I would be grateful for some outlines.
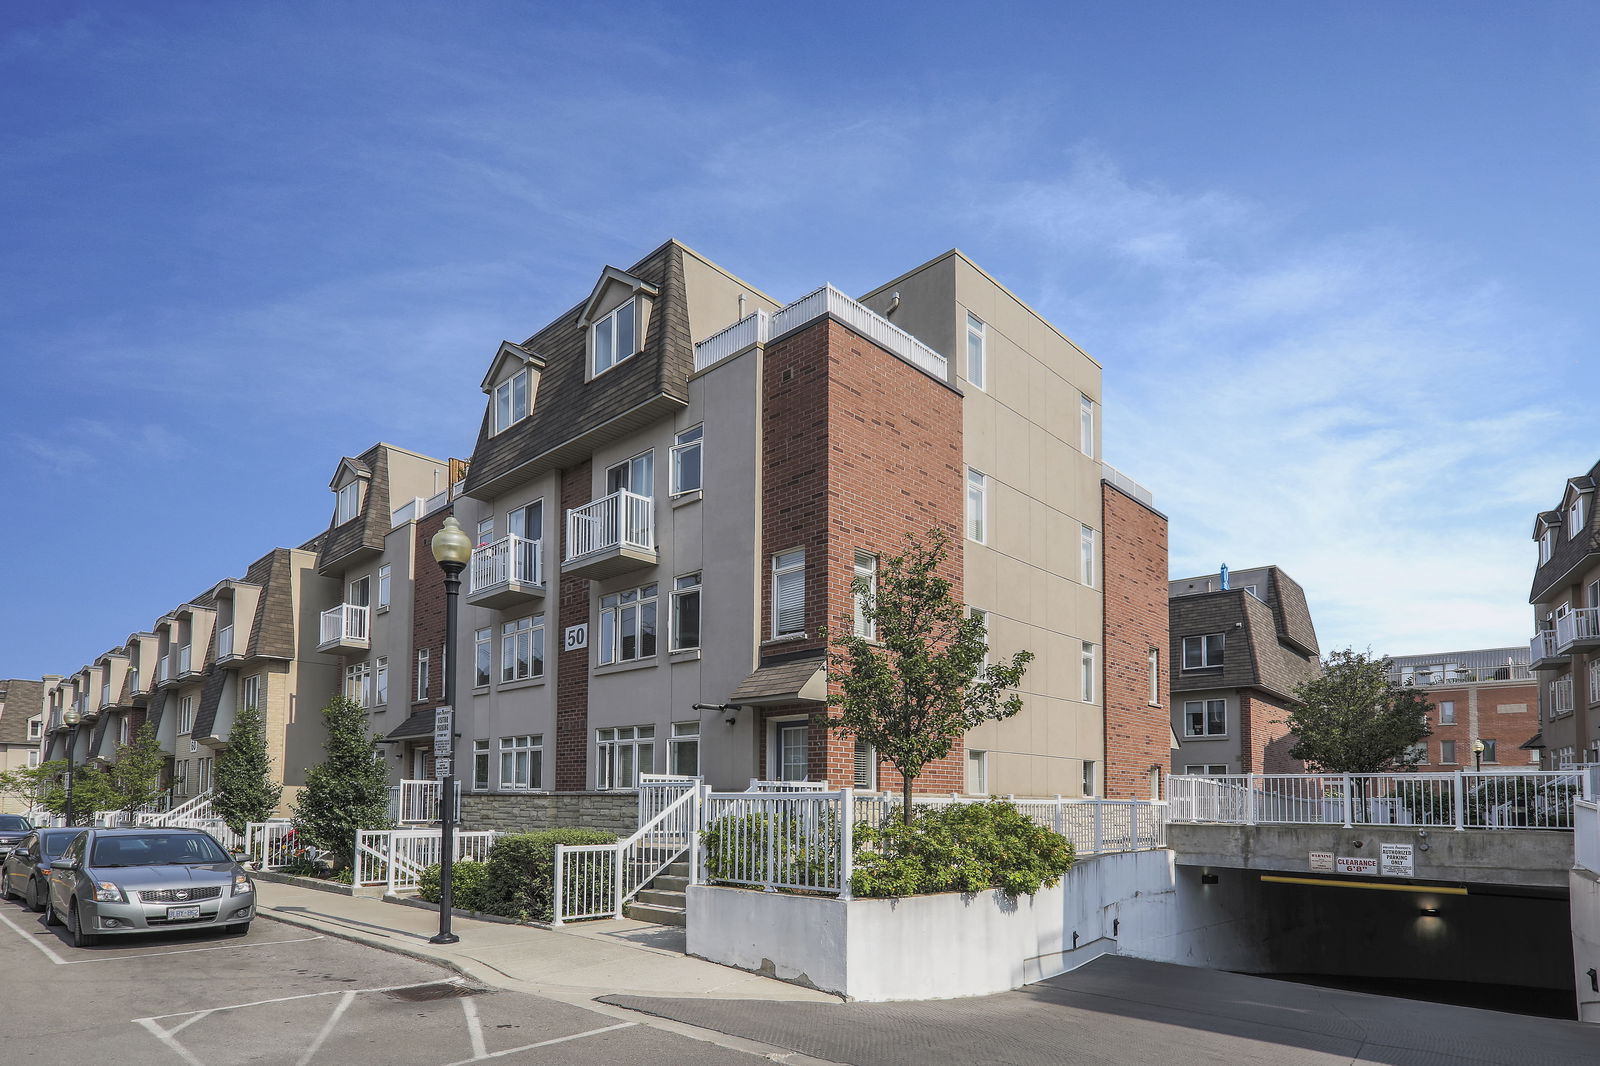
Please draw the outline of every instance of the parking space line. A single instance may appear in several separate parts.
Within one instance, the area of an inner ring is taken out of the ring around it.
[[[555,1045],[626,1028],[633,1027],[639,1024],[635,1022],[625,1022],[563,1037],[508,1049],[492,1053],[477,1055],[471,1058],[448,1064],[448,1066],[469,1066],[473,1063],[503,1057],[521,1052]]]
[[[185,1018],[197,1014],[205,1014],[335,995],[398,991],[415,988],[434,987],[443,984],[461,984],[461,978],[455,977],[443,981],[439,980],[348,990],[337,989],[291,996],[272,998],[193,1011],[177,1012],[133,1020],[137,1022],[154,1022],[172,1018]]]
[[[307,1066],[315,1054],[331,1034],[339,1020],[354,1000],[357,993],[350,991],[346,991],[313,1041],[298,1061],[296,1066]]]
[[[160,1041],[179,1056],[189,1066],[202,1066],[204,1065],[171,1035],[171,1033],[157,1025],[150,1019],[136,1019],[136,1021],[148,1030]]]
[[[40,939],[29,934],[14,922],[4,913],[0,911],[0,919],[27,942],[33,945],[46,955],[52,962],[58,965],[64,965],[68,962],[58,954],[47,944]]]
[[[134,955],[110,956],[100,956],[91,958],[63,960],[64,965],[130,960],[180,954],[207,952],[233,949],[303,943],[324,938],[319,936],[286,940],[249,943],[238,943],[186,949],[178,949]]]
[[[483,1058],[487,1052],[481,1023],[475,1001],[470,998],[463,998],[461,1002],[465,1017],[473,1054],[475,1058]]]

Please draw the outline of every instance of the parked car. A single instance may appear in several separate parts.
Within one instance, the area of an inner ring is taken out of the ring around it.
[[[27,818],[18,815],[4,814],[0,816],[0,854],[8,851],[22,841],[34,828]]]
[[[247,932],[255,911],[255,886],[248,875],[209,834],[198,830],[169,828],[83,829],[52,865],[47,881],[45,924],[66,924],[75,946],[90,946],[104,935],[126,935],[200,927],[223,927],[237,934]]]
[[[75,837],[85,830],[77,828],[50,828],[34,830],[6,855],[0,866],[0,897],[10,899],[20,896],[24,898],[28,907],[36,912],[44,910],[47,887],[46,882],[53,861],[57,859]]]

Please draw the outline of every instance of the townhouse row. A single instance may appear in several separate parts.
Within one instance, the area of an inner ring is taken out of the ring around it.
[[[1532,747],[1541,753],[1546,770],[1581,764],[1600,764],[1600,526],[1594,513],[1596,487],[1600,482],[1600,463],[1596,463],[1586,474],[1568,479],[1556,507],[1536,515],[1532,535],[1537,547],[1537,563],[1529,597],[1537,628],[1530,642],[1530,661],[1539,683],[1540,731]]]
[[[500,343],[479,382],[485,409],[470,458],[439,460],[383,443],[336,464],[329,527],[297,548],[280,548],[174,608],[83,668],[43,684],[43,758],[106,759],[147,720],[171,756],[174,799],[203,794],[238,707],[260,706],[288,802],[322,749],[321,705],[341,690],[368,708],[394,780],[433,775],[432,724],[449,659],[457,663],[457,772],[468,790],[489,797],[619,792],[646,773],[698,774],[722,788],[761,778],[822,780],[876,790],[900,784],[876,753],[827,727],[826,634],[868,625],[851,589],[914,536],[942,530],[951,545],[945,572],[970,610],[984,618],[995,655],[1033,650],[1020,715],[976,728],[916,783],[920,790],[980,794],[1157,797],[1171,756],[1166,522],[1146,490],[1101,461],[1101,367],[1061,332],[959,252],[946,253],[854,299],[828,285],[786,305],[673,240],[626,269],[604,268],[586,298],[522,341]],[[462,584],[457,647],[445,648],[445,595],[428,541],[452,515],[476,544]]]

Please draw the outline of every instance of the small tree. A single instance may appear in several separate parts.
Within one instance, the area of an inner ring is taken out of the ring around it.
[[[264,719],[258,706],[246,706],[237,711],[230,732],[228,745],[217,757],[212,805],[233,832],[243,834],[248,823],[265,821],[272,816],[281,798],[282,786],[274,780],[271,763],[266,744]]]
[[[152,804],[160,798],[164,791],[160,782],[167,758],[157,738],[155,727],[147,722],[139,730],[132,743],[119,746],[113,762],[107,771],[108,781],[115,796],[116,810],[131,811]]]
[[[1322,674],[1298,685],[1295,694],[1298,704],[1285,721],[1297,739],[1289,754],[1323,773],[1379,773],[1414,769],[1421,757],[1414,747],[1431,734],[1427,716],[1431,705],[1422,692],[1410,686],[1401,686],[1391,681],[1391,661],[1386,657],[1375,658],[1347,649],[1332,652],[1324,661]]]
[[[908,534],[905,553],[881,562],[876,590],[867,578],[856,578],[851,585],[874,634],[871,639],[856,633],[853,618],[842,616],[828,655],[828,678],[838,688],[827,701],[840,712],[828,725],[874,747],[878,757],[893,765],[902,777],[902,820],[910,824],[912,786],[927,764],[948,755],[958,737],[981,723],[1009,718],[1021,710],[1022,698],[1014,692],[1034,656],[1031,651],[1018,651],[1007,661],[983,665],[988,653],[985,621],[971,615],[953,593],[952,582],[939,571],[950,550],[945,531],[933,529],[922,543]]]
[[[294,830],[317,846],[331,852],[339,869],[353,865],[356,832],[363,829],[388,828],[388,785],[375,738],[367,727],[366,712],[355,700],[336,695],[323,710],[328,735],[324,762],[307,770],[306,783],[293,807]]]
[[[31,809],[43,809],[55,814],[63,813],[65,800],[64,776],[67,764],[65,760],[52,760],[35,767],[19,767],[0,773],[0,795],[14,796],[26,802]]]

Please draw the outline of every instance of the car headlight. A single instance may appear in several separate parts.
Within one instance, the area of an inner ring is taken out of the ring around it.
[[[253,883],[246,874],[240,873],[235,876],[232,889],[230,895],[238,895],[248,893],[253,891]]]
[[[103,881],[96,884],[93,898],[97,902],[126,902],[126,898],[121,888],[113,882]]]

